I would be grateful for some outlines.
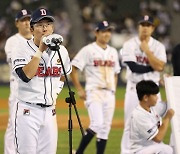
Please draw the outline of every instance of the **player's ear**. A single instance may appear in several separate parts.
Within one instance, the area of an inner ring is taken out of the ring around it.
[[[31,33],[32,32],[34,31],[34,27],[32,25],[30,28]]]
[[[148,95],[144,95],[143,98],[144,102],[147,102],[148,100]]]
[[[17,29],[18,27],[18,21],[15,21],[15,25]]]

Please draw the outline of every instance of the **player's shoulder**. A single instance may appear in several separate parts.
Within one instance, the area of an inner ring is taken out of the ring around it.
[[[139,117],[141,117],[147,114],[147,110],[146,112],[145,109],[144,109],[139,105],[133,110],[132,115],[135,119],[139,119]]]
[[[18,33],[15,34],[9,37],[6,41],[6,43],[9,42],[13,42],[18,40]]]
[[[132,45],[137,43],[138,41],[138,36],[135,36],[131,38],[124,42],[123,46],[130,46],[128,45],[132,46]]]
[[[151,36],[152,44],[153,45],[161,47],[165,47],[163,43],[162,43],[158,40],[152,37]]]
[[[94,42],[92,43],[90,43],[82,47],[79,51],[79,52],[83,53],[81,52],[85,53],[86,52],[87,53],[93,51],[91,50],[95,50],[95,46],[96,46]]]

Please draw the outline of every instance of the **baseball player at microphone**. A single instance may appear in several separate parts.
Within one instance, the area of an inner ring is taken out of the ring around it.
[[[129,149],[130,144],[129,137],[129,131],[127,125],[127,121],[131,114],[133,110],[138,104],[138,99],[136,91],[136,85],[139,81],[144,80],[152,80],[158,85],[159,85],[160,77],[160,72],[162,72],[167,61],[165,47],[162,43],[155,39],[151,36],[155,28],[154,21],[152,17],[147,15],[143,15],[145,16],[142,16],[138,23],[138,36],[136,36],[124,43],[122,50],[122,62],[124,62],[127,66],[127,82],[125,98],[124,105],[124,114],[125,126],[121,142],[121,154],[128,154],[130,153]],[[156,106],[158,111],[158,112],[162,112],[162,108],[167,105],[164,103],[160,103],[161,99],[160,93],[158,93],[158,102]]]
[[[58,95],[62,89],[63,84],[60,80],[64,73],[62,69],[62,63],[63,63],[65,70],[65,74],[70,74],[72,69],[67,49],[63,45],[59,45],[60,47],[59,51],[62,58],[62,62],[60,60],[57,52],[50,49],[48,46],[55,45],[52,43],[47,44],[46,39],[52,42],[52,38],[59,40],[61,36],[57,34],[53,34],[54,28],[54,18],[48,10],[44,8],[39,8],[33,12],[30,21],[31,31],[34,37],[24,45],[19,44],[12,58],[12,62],[13,72],[16,76],[18,84],[17,93],[17,103],[14,113],[15,117],[14,121],[15,137],[15,145],[17,153],[24,154],[56,154],[57,144],[57,126],[55,106],[56,104],[56,99]]]

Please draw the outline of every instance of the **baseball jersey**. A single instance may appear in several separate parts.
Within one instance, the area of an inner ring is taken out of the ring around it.
[[[131,61],[141,65],[148,66],[150,66],[148,59],[145,53],[146,52],[141,51],[140,47],[141,43],[141,40],[140,42],[139,37],[134,37],[124,43],[122,51],[122,62],[124,62]],[[156,71],[140,74],[131,72],[131,71],[128,67],[127,70],[127,80],[131,81],[136,83],[142,80],[152,80],[156,83],[158,83],[160,79],[160,72]],[[152,51],[155,57],[166,63],[167,59],[166,55],[165,46],[157,40],[151,37],[148,43],[150,51]]]
[[[60,77],[64,74],[62,68],[61,62],[59,58],[58,53],[55,51],[51,51],[48,47],[47,50],[43,52],[36,75],[27,83],[23,82],[18,76],[17,82],[18,81],[17,97],[18,99],[26,102],[35,103],[40,103],[48,105],[55,105],[56,103],[56,99],[58,95],[62,88],[62,82],[60,81]],[[15,74],[15,69],[20,68],[18,67],[23,67],[30,62],[33,56],[38,49],[38,47],[34,44],[33,39],[30,40],[26,42],[28,43],[21,45],[20,43],[18,47],[17,47],[13,56],[12,67],[13,67],[13,71]],[[66,72],[66,74],[70,74],[72,70],[68,53],[65,47],[61,45],[60,48],[60,54],[62,58],[64,67]]]
[[[86,85],[85,88],[87,90],[91,90],[101,88],[105,88],[110,90],[115,91],[115,82],[114,75],[119,73],[120,71],[120,67],[118,58],[118,54],[116,49],[108,45],[106,49],[103,49],[94,42],[82,48],[74,58],[72,61],[72,65],[73,65],[78,68],[82,71],[85,70]]]
[[[158,129],[162,123],[162,119],[157,113],[154,107],[151,107],[149,112],[144,109],[139,105],[133,110],[130,121],[130,138],[131,148],[132,152],[136,152],[142,148],[142,147],[154,144],[157,143],[152,140],[156,135],[157,135],[159,131]]]
[[[9,99],[15,95],[17,83],[15,80],[15,77],[13,73],[12,74],[12,69],[11,65],[12,61],[11,62],[12,58],[12,54],[14,54],[14,49],[17,45],[19,43],[24,44],[22,43],[26,43],[27,39],[26,39],[18,33],[16,33],[16,34],[8,38],[6,42],[5,47],[6,58],[9,65],[10,71],[10,88],[11,86],[10,91],[10,97]]]

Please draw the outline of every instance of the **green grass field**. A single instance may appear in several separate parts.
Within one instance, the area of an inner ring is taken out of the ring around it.
[[[119,154],[120,152],[120,143],[123,130],[123,128],[114,128],[112,127],[109,137],[108,144],[107,142],[106,154],[111,154],[111,153],[115,154]],[[58,143],[57,154],[68,154],[69,152],[69,134],[68,129],[59,129],[59,134]],[[72,134],[73,132],[73,149],[75,149],[77,148],[81,138],[81,133],[79,128],[74,128]],[[95,154],[96,152],[95,137],[88,146],[88,147],[85,152],[85,154]],[[118,88],[117,92],[116,93],[116,97],[118,101],[118,103],[123,101],[124,99],[125,88]],[[7,87],[1,87],[0,90],[0,99],[8,99],[9,92],[9,88]],[[115,109],[114,119],[124,120],[123,119],[123,108],[119,107]],[[3,152],[4,140],[3,142],[5,130],[0,130],[0,154],[3,154]],[[67,104],[67,109],[57,109],[57,114],[59,115],[63,114],[68,116],[68,106]],[[59,97],[63,99],[65,99],[68,95],[67,88],[64,88],[62,92]],[[7,113],[8,115],[8,109],[1,109],[1,101],[0,104],[0,122],[1,120],[1,115]],[[87,111],[84,109],[80,109],[76,108],[78,109],[79,116],[84,115],[88,116],[87,115]],[[170,131],[170,127],[169,130],[164,140],[165,144],[169,142]],[[165,100],[165,96],[164,89],[161,89],[161,92],[163,100]],[[78,99],[80,98],[76,97],[77,102],[78,104]],[[74,108],[72,108],[74,115]]]

